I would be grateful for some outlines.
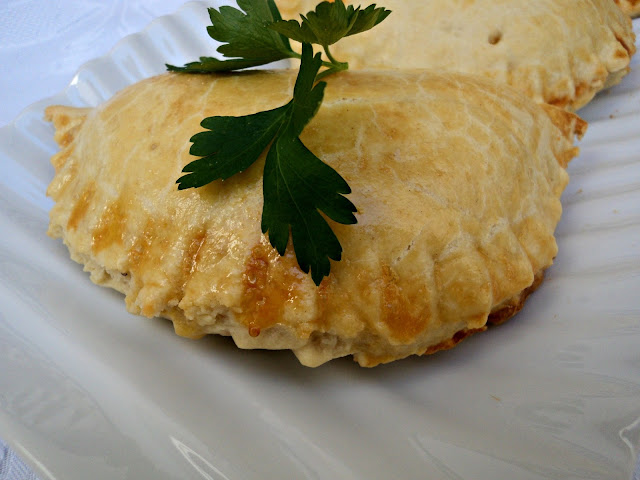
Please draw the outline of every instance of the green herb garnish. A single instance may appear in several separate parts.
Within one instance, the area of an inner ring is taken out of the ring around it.
[[[217,49],[226,59],[203,57],[182,67],[166,65],[171,72],[204,73],[238,70],[262,65],[288,58],[299,58],[301,62],[291,101],[276,109],[239,117],[208,117],[200,125],[207,130],[192,136],[190,154],[201,158],[186,165],[182,171],[187,174],[177,179],[178,189],[197,188],[217,180],[224,180],[247,169],[268,149],[263,176],[263,207],[261,228],[280,255],[284,255],[290,234],[299,266],[306,273],[310,271],[317,286],[330,271],[330,260],[340,260],[342,248],[336,236],[320,212],[340,224],[354,224],[356,208],[344,195],[352,192],[347,182],[333,169],[308,150],[299,138],[304,128],[317,112],[322,102],[326,83],[317,81],[326,75],[348,69],[348,63],[336,61],[328,47],[344,37],[369,30],[386,18],[391,11],[371,5],[365,9],[346,7],[341,0],[320,3],[315,10],[301,17],[301,23],[294,20],[283,21],[273,0],[237,0],[241,10],[226,6],[209,10],[212,25],[207,28],[210,37],[224,43]],[[302,55],[291,50],[290,39],[302,43]],[[312,44],[321,46],[329,61],[323,61],[320,52],[314,55]]]

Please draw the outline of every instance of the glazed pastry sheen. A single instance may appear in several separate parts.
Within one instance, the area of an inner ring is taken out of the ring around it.
[[[610,0],[430,0],[426,1],[387,0],[378,3],[393,12],[389,17],[371,31],[345,38],[331,48],[337,59],[349,62],[351,68],[427,68],[485,75],[519,89],[535,100],[574,110],[588,103],[598,91],[618,83],[629,70],[630,57],[635,53],[635,39],[630,19]],[[276,0],[284,18],[299,18],[298,14],[315,8],[317,0]],[[344,3],[361,4],[351,0]]]
[[[316,288],[310,277],[299,270],[290,246],[284,258],[277,255],[260,231],[263,158],[242,174],[201,188],[177,191],[175,181],[190,160],[188,138],[202,129],[198,124],[205,116],[248,114],[280,106],[290,99],[296,72],[264,72],[218,75],[165,74],[130,86],[96,109],[50,106],[45,114],[53,121],[61,151],[51,159],[57,172],[47,192],[56,202],[50,213],[50,236],[63,238],[73,259],[85,265],[95,283],[123,291],[129,312],[172,319],[177,334],[196,338],[209,333],[231,335],[240,348],[292,349],[303,364],[313,366],[349,354],[364,367],[450,347],[471,333],[484,329],[489,319],[500,322],[517,311],[527,294],[538,284],[557,252],[553,233],[561,214],[560,196],[568,180],[564,167],[577,151],[573,144],[574,133],[582,134],[586,125],[578,117],[555,107],[538,105],[519,93],[481,78],[416,71],[348,72],[330,76],[322,109],[303,132],[302,141],[346,179],[354,191],[349,197],[358,208],[357,226],[332,225],[344,247],[343,260],[332,264],[331,274]]]

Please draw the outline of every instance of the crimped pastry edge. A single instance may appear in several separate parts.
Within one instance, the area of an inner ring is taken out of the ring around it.
[[[327,332],[312,332],[307,338],[302,338],[292,329],[281,324],[277,324],[254,335],[243,325],[235,321],[232,314],[228,309],[221,307],[208,313],[208,317],[215,316],[214,324],[207,318],[207,332],[193,336],[187,335],[179,330],[185,319],[181,311],[177,309],[166,309],[159,317],[171,320],[178,334],[196,339],[211,334],[231,337],[238,348],[244,349],[292,350],[301,364],[308,367],[316,367],[336,358],[352,355],[355,361],[362,367],[373,367],[415,355],[429,355],[455,347],[463,340],[474,334],[485,331],[488,327],[502,324],[517,314],[530,296],[542,284],[544,277],[544,269],[536,273],[532,284],[518,293],[495,307],[485,320],[485,325],[478,328],[463,328],[434,344],[386,345],[384,354],[377,355],[373,352],[360,351],[356,346],[367,340],[357,339],[346,340]],[[72,255],[72,260],[84,265],[84,271],[89,272],[91,281],[98,285],[111,288],[125,295],[129,288],[128,275],[124,272],[106,270],[92,259],[81,255]]]
[[[614,0],[616,3],[622,10],[633,18],[640,16],[640,0]]]

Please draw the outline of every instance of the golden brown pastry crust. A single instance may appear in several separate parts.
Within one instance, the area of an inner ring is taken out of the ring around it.
[[[610,0],[434,0],[425,1],[387,0],[381,3],[393,12],[384,22],[371,31],[343,39],[331,48],[336,57],[349,63],[352,68],[428,68],[485,75],[519,89],[535,100],[574,110],[588,103],[598,91],[616,84],[628,73],[630,60],[635,51],[635,38],[630,19]],[[299,18],[298,14],[313,9],[318,2],[314,0],[277,0],[284,18]],[[344,3],[358,3],[348,0]]]
[[[259,230],[262,201],[261,160],[239,176],[198,189],[177,191],[175,181],[190,158],[188,139],[198,131],[201,118],[213,115],[242,115],[280,106],[290,99],[295,74],[283,71],[211,76],[169,74],[149,79],[127,88],[99,108],[87,110],[60,106],[48,107],[46,114],[54,123],[62,150],[51,159],[57,171],[47,193],[55,200],[48,234],[64,239],[73,259],[85,265],[94,282],[123,291],[129,312],[170,318],[178,334],[196,338],[208,333],[231,335],[241,348],[292,349],[302,363],[313,367],[338,356],[351,355],[366,367],[451,346],[470,333],[483,330],[490,316],[504,308],[513,313],[539,274],[551,264],[557,250],[553,234],[561,213],[560,196],[569,178],[563,167],[578,150],[571,145],[574,132],[583,133],[585,125],[577,116],[552,107],[542,108],[518,93],[480,78],[425,72],[348,72],[330,77],[323,106],[301,137],[311,150],[341,173],[354,190],[349,197],[359,209],[357,226],[332,225],[344,248],[343,260],[332,264],[332,272],[318,288],[298,267],[290,249],[280,258]]]
[[[636,17],[640,15],[640,0],[615,0],[615,2],[624,12],[633,17]]]

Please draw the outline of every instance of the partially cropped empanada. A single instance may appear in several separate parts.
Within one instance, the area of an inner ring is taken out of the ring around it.
[[[551,106],[540,106],[516,91],[482,78],[414,71],[348,72],[330,76],[322,108],[302,134],[303,143],[342,175],[354,190],[349,197],[358,208],[356,226],[332,225],[344,248],[342,261],[332,263],[331,274],[317,287],[298,267],[290,247],[281,258],[261,232],[263,158],[240,175],[201,188],[178,191],[175,182],[189,161],[189,141],[204,116],[248,114],[277,107],[289,101],[296,72],[269,71],[215,76],[166,74],[130,86],[96,109],[49,106],[46,115],[54,124],[61,151],[51,159],[57,171],[47,193],[56,201],[50,213],[50,235],[62,238],[76,261],[85,265],[95,283],[123,291],[129,312],[172,319],[177,334],[193,338],[212,333],[232,336],[240,348],[292,349],[304,365],[315,366],[336,357],[351,355],[364,367],[448,348],[472,333],[484,330],[488,321],[502,321],[515,313],[539,282],[558,251],[553,233],[561,214],[560,196],[568,180],[564,167],[576,153],[572,137],[586,126],[577,116]]]
[[[345,38],[331,48],[338,59],[349,62],[351,68],[428,68],[485,75],[519,89],[535,100],[574,110],[588,103],[598,91],[618,83],[629,70],[630,58],[635,51],[634,36],[630,19],[610,0],[430,0],[426,1],[387,0],[378,3],[393,11],[389,17],[371,31]],[[315,8],[318,0],[277,0],[284,18],[294,18]],[[344,3],[361,4],[351,0]]]

